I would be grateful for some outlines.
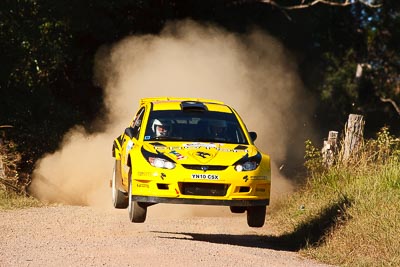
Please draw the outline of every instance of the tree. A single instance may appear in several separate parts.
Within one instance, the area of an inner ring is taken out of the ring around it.
[[[255,24],[280,39],[298,60],[303,81],[319,100],[318,120],[327,122],[326,127],[346,121],[347,114],[356,111],[383,118],[394,124],[395,104],[399,105],[399,37],[399,2],[394,0],[386,0],[383,5],[380,1],[360,0],[261,0],[257,1],[245,0],[202,1],[152,0],[137,1],[131,0],[112,1],[104,0],[91,1],[69,0],[52,1],[48,0],[3,0],[0,9],[0,50],[4,51],[0,71],[0,124],[12,124],[16,140],[26,155],[23,161],[30,164],[44,153],[55,149],[64,132],[77,123],[91,129],[93,119],[102,107],[102,90],[91,83],[94,56],[99,46],[113,43],[128,35],[141,34],[157,34],[168,20],[189,18],[199,21],[212,22],[233,32],[245,32]],[[360,78],[355,77],[357,66],[364,66]],[[371,120],[366,115],[367,127]]]
[[[301,9],[308,8],[314,6],[318,4],[321,4],[333,6],[339,6],[343,7],[353,5],[359,3],[369,7],[375,8],[381,6],[381,3],[374,4],[375,0],[318,0],[299,0],[297,4],[287,0],[286,1],[272,0],[260,0],[261,2],[275,6],[276,6],[283,9]]]

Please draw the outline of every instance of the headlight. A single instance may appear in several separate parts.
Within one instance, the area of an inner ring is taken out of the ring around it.
[[[257,168],[258,164],[256,162],[248,161],[242,164],[239,164],[235,165],[235,170],[239,172],[244,171],[248,171],[255,170]]]
[[[166,156],[162,153],[159,152],[155,153],[150,152],[144,149],[144,147],[142,147],[141,150],[143,157],[154,167],[159,168],[170,169],[174,169],[176,165],[176,163],[171,159]]]
[[[261,153],[257,151],[256,155],[252,156],[249,157],[247,153],[244,157],[243,157],[234,163],[233,165],[236,171],[240,172],[243,171],[251,171],[256,169],[259,165],[261,161],[262,157]]]
[[[159,168],[170,169],[174,169],[176,165],[176,164],[167,160],[161,158],[153,157],[149,157],[148,159],[150,164],[155,167]]]

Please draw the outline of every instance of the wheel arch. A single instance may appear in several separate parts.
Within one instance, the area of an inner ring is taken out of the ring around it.
[[[122,135],[121,135],[114,139],[112,149],[112,158],[113,156],[116,160],[120,160],[121,159],[122,141]]]

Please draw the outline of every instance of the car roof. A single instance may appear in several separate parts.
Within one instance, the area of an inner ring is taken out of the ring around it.
[[[188,98],[166,97],[156,97],[154,98],[143,98],[139,101],[141,105],[145,105],[151,103],[153,110],[182,110],[184,106],[186,108],[199,108],[203,107],[210,111],[215,111],[219,112],[232,113],[232,109],[220,101],[202,98]]]

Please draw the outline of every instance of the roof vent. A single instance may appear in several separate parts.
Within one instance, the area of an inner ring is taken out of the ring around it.
[[[201,111],[206,111],[208,110],[207,107],[204,103],[196,101],[182,101],[181,104],[181,109],[184,111],[198,111],[203,112]]]

